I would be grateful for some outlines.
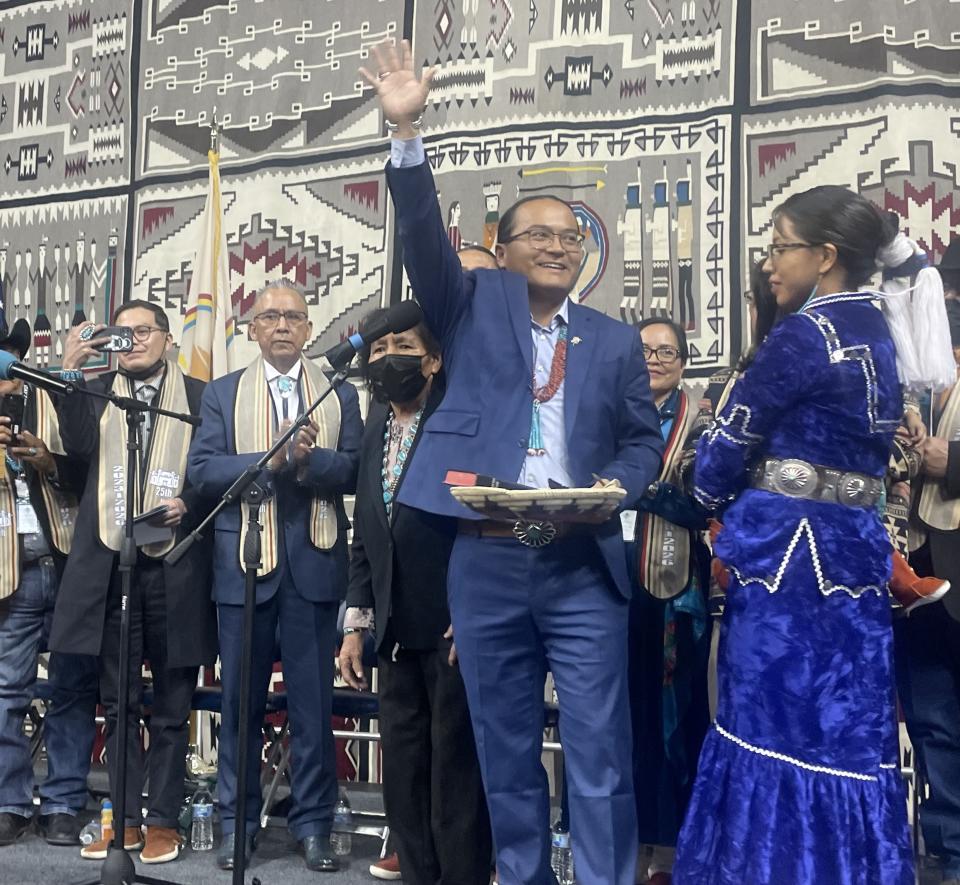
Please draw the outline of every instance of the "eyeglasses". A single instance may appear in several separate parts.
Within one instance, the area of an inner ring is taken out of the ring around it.
[[[656,348],[652,348],[643,344],[643,351],[644,357],[648,362],[655,354],[658,361],[663,365],[668,365],[676,361],[680,355],[680,351],[675,347],[667,345],[663,345]]]
[[[824,245],[821,243],[811,243],[790,242],[786,243],[779,243],[769,244],[764,248],[768,258],[772,261],[778,260],[784,252],[794,249],[805,249],[818,247]]]
[[[282,317],[288,326],[292,328],[301,325],[308,321],[308,316],[305,312],[292,310],[283,311],[267,310],[256,315],[253,319],[259,321],[265,326],[276,326]]]
[[[501,240],[502,245],[524,237],[535,250],[542,251],[552,246],[554,240],[558,240],[565,251],[575,252],[580,250],[585,239],[584,235],[578,232],[570,231],[556,232],[544,227],[533,227]]]
[[[135,340],[141,342],[145,342],[149,340],[151,335],[155,332],[161,332],[166,334],[168,330],[157,327],[142,325],[131,328]]]

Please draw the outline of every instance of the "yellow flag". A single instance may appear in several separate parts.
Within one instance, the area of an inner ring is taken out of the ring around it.
[[[209,381],[232,371],[231,346],[235,331],[235,322],[230,293],[228,254],[222,214],[218,154],[212,150],[208,153],[209,165],[209,187],[201,224],[202,233],[195,258],[184,320],[179,356],[179,364],[184,373],[203,381]]]

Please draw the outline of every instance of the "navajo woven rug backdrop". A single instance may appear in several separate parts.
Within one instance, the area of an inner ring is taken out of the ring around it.
[[[179,337],[207,188],[207,154],[214,111],[223,125],[220,166],[232,297],[244,350],[253,294],[266,279],[288,275],[308,291],[316,355],[354,328],[363,313],[404,293],[382,168],[388,153],[384,120],[357,72],[373,44],[389,36],[411,36],[417,62],[441,67],[423,126],[451,241],[493,243],[499,213],[519,196],[550,192],[570,199],[588,238],[578,295],[583,302],[632,323],[655,311],[667,311],[690,328],[693,375],[729,364],[743,343],[740,296],[749,263],[769,238],[770,210],[791,193],[821,183],[845,184],[904,217],[908,230],[937,261],[951,236],[960,234],[960,8],[958,0],[399,0],[61,0],[0,4],[0,281],[8,317],[27,316],[35,331],[31,361],[51,369],[59,364],[65,330],[80,317],[101,321],[124,298],[145,297],[166,307]]]

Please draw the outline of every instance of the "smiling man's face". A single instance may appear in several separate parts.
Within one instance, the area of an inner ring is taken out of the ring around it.
[[[564,234],[579,235],[579,228],[572,210],[563,202],[552,199],[528,201],[517,207],[509,237],[519,237],[497,245],[497,257],[500,267],[521,274],[527,278],[530,289],[542,293],[552,293],[561,298],[566,296],[573,288],[579,275],[583,249],[579,245],[574,249],[565,249],[559,237]],[[543,248],[537,249],[526,232],[545,231],[553,235],[548,244]]]

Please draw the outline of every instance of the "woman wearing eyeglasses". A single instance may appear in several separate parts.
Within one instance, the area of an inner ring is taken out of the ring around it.
[[[680,837],[674,879],[680,885],[805,885],[809,883],[898,885],[913,882],[913,865],[899,765],[892,667],[891,613],[887,593],[892,548],[877,509],[893,437],[903,413],[894,346],[886,321],[868,293],[857,293],[876,271],[878,252],[896,233],[872,204],[842,187],[824,186],[791,197],[774,212],[773,238],[765,267],[782,318],[772,329],[697,447],[694,496],[724,522],[713,549],[731,571],[719,657],[719,699],[715,724],[706,737],[689,811]]]
[[[629,672],[633,742],[633,771],[641,852],[638,867],[652,885],[669,885],[677,837],[693,785],[700,748],[709,723],[707,696],[707,666],[709,642],[706,596],[709,554],[698,532],[671,521],[673,514],[658,506],[655,499],[644,501],[633,525],[628,515],[626,529],[629,568],[636,586],[629,607]],[[689,355],[685,331],[671,320],[653,316],[638,325],[665,448],[660,484],[677,484],[681,458],[695,410],[680,382]]]

